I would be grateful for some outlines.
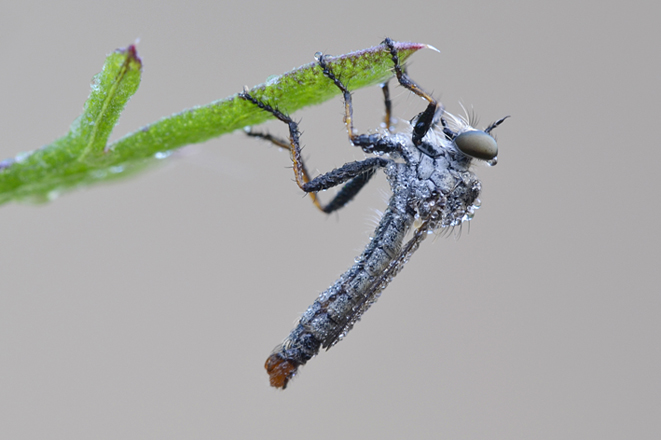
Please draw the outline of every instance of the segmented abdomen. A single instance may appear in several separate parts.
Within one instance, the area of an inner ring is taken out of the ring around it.
[[[303,365],[319,352],[320,347],[330,348],[344,336],[367,308],[379,297],[382,281],[379,277],[392,260],[399,254],[403,240],[414,220],[414,213],[406,206],[404,193],[393,195],[372,239],[355,264],[330,287],[320,295],[301,317],[297,325],[283,343],[274,350],[265,363],[265,367],[270,377],[271,386],[284,389],[289,381],[296,373],[299,366]]]

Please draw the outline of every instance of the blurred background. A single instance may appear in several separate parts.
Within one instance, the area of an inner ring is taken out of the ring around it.
[[[0,207],[0,437],[15,439],[335,438],[570,439],[658,438],[661,432],[661,380],[659,268],[658,192],[660,69],[658,15],[649,2],[378,2],[340,0],[324,4],[284,2],[28,1],[4,6],[0,19],[0,160],[49,143],[63,134],[78,115],[107,53],[137,41],[144,68],[142,83],[113,134],[112,140],[169,114],[227,96],[312,60],[316,50],[335,55],[376,45],[386,38],[432,44],[442,52],[422,51],[410,58],[408,73],[455,113],[474,108],[482,127],[508,113],[513,116],[496,131],[501,149],[497,167],[476,166],[483,183],[482,208],[460,235],[427,240],[379,300],[343,342],[309,362],[284,393],[270,388],[262,363],[311,302],[349,266],[368,241],[378,211],[384,208],[390,191],[382,175],[336,216],[319,214],[294,183],[287,153],[238,132],[181,150],[161,167],[124,181],[69,193],[44,206],[11,204]],[[340,98],[298,112],[309,168],[317,174],[365,156],[347,143]],[[359,132],[378,127],[383,111],[380,89],[376,87],[355,92],[354,115]],[[424,102],[393,84],[395,115],[408,120],[424,108]],[[285,136],[285,127],[272,121],[264,128]]]

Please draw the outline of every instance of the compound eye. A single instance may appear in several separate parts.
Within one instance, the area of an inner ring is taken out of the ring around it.
[[[484,131],[468,131],[458,135],[454,140],[457,147],[461,152],[471,157],[487,161],[495,159],[498,153],[498,148],[495,139]]]

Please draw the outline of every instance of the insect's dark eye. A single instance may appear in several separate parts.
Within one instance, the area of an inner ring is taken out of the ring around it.
[[[454,140],[457,148],[463,153],[471,157],[487,161],[494,159],[498,153],[498,148],[495,139],[484,131],[469,131],[459,134]]]

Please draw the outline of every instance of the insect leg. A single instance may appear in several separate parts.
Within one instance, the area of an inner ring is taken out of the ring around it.
[[[282,148],[289,150],[291,159],[293,163],[294,173],[296,182],[301,189],[311,180],[301,155],[300,140],[300,132],[298,129],[298,124],[289,117],[275,108],[255,98],[249,94],[247,89],[243,89],[245,90],[237,95],[241,98],[254,104],[263,110],[268,112],[281,121],[288,125],[290,135],[289,142],[282,140],[267,133],[251,132],[246,133],[250,136],[258,137],[269,141]],[[315,192],[310,194],[313,204],[323,212],[323,208]]]
[[[290,138],[289,142],[266,133],[247,131],[248,136],[257,137],[269,141],[281,148],[289,150],[292,158],[297,183],[302,190],[310,194],[316,207],[325,213],[331,213],[345,206],[361,190],[374,174],[377,168],[386,166],[388,160],[380,158],[370,158],[363,161],[349,163],[339,168],[317,177],[311,180],[300,153],[299,132],[297,123],[288,116],[276,109],[252,97],[248,92],[244,91],[238,96],[253,103],[262,109],[272,114],[278,119],[288,124],[290,132]],[[347,182],[331,201],[326,205],[322,205],[316,193]]]
[[[434,124],[434,117],[439,107],[443,107],[432,96],[425,91],[404,72],[399,60],[398,53],[392,40],[387,37],[383,42],[390,52],[394,66],[395,74],[400,85],[426,100],[429,103],[426,109],[418,115],[413,129],[412,140],[415,145],[420,145],[425,135]]]
[[[290,151],[291,147],[289,141],[283,139],[278,137],[274,136],[267,132],[260,132],[254,131],[251,127],[247,127],[245,132],[247,136],[263,139],[272,143],[278,147]]]
[[[342,93],[345,107],[345,113],[344,120],[350,140],[353,144],[356,136],[353,124],[353,119],[352,115],[353,111],[352,100],[351,94],[347,87],[335,76],[322,53],[318,52],[315,57],[325,76],[331,80],[339,88]]]
[[[384,167],[391,161],[378,157],[374,157],[357,162],[348,163],[341,167],[319,176],[304,185],[303,190],[307,192],[315,192],[336,186],[348,181],[328,204],[322,207],[322,211],[326,213],[330,213],[340,209],[353,199],[358,192],[364,187],[375,173],[378,168]]]
[[[355,146],[359,146],[367,153],[388,153],[397,149],[397,145],[390,136],[379,134],[356,134],[353,125],[353,110],[351,93],[348,89],[334,74],[324,55],[318,52],[315,57],[325,76],[331,80],[342,91],[345,108],[345,112],[344,121],[346,126],[350,141]],[[386,124],[390,123],[389,109],[388,109],[390,101],[389,96],[389,90],[386,84],[384,92],[387,116],[386,117]]]
[[[384,102],[385,110],[384,123],[385,127],[389,132],[393,132],[394,128],[392,125],[392,103],[390,97],[388,80],[380,85],[384,96]]]

